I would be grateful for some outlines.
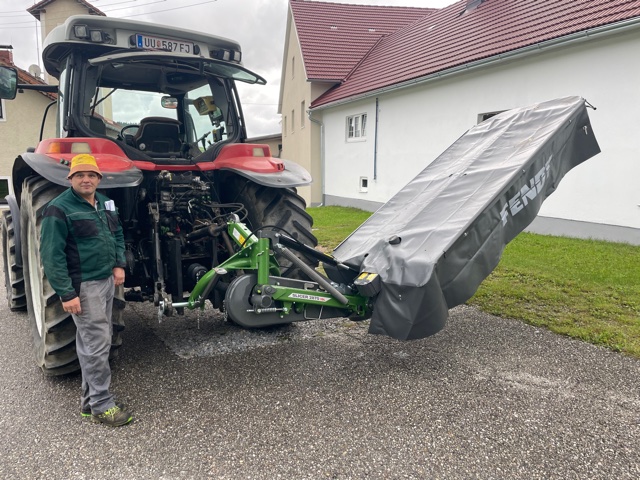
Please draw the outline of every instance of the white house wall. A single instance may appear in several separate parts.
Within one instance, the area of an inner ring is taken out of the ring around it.
[[[640,35],[636,31],[575,44],[455,75],[414,87],[378,95],[377,178],[374,179],[375,115],[375,97],[322,110],[326,132],[325,153],[325,194],[326,202],[365,207],[384,203],[461,135],[477,122],[478,114],[503,110],[569,95],[581,95],[598,109],[589,113],[602,153],[570,172],[542,208],[541,216],[634,228],[640,228],[640,136],[637,132],[637,110],[640,103],[640,62],[636,59],[640,46]],[[346,142],[346,116],[367,112],[367,136],[364,142]],[[361,192],[360,177],[368,177],[368,192]]]

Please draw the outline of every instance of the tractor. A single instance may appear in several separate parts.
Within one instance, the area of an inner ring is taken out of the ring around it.
[[[317,243],[303,198],[296,193],[296,187],[311,183],[310,173],[293,162],[273,157],[268,145],[247,143],[246,123],[235,83],[264,84],[266,80],[242,66],[242,52],[239,43],[219,37],[155,24],[97,16],[74,16],[53,30],[44,41],[42,58],[46,71],[60,83],[54,86],[19,85],[19,89],[40,89],[57,93],[57,138],[40,140],[36,148],[17,156],[12,171],[13,195],[7,198],[10,208],[2,214],[2,231],[7,297],[11,310],[27,310],[32,330],[36,361],[46,375],[66,374],[79,368],[75,351],[75,326],[71,317],[65,314],[42,269],[39,254],[40,213],[45,205],[70,185],[66,177],[70,159],[78,153],[92,153],[104,175],[100,187],[118,206],[126,244],[126,284],[116,292],[113,314],[114,335],[112,352],[115,356],[122,342],[123,310],[127,301],[169,302],[182,300],[204,274],[234,254],[237,247],[224,229],[218,228],[228,215],[235,215],[254,230],[270,228],[288,233],[294,239],[313,248]],[[5,67],[2,88],[5,99],[16,95],[16,71]],[[232,279],[228,275],[208,297],[216,308],[222,308],[225,288]],[[299,268],[286,259],[280,259],[281,275],[292,278],[304,277]],[[317,266],[317,260],[301,257],[307,265]]]

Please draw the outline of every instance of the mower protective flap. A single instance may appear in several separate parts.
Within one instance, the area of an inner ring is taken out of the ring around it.
[[[592,131],[584,98],[573,96],[508,111],[495,116],[470,129],[376,212],[334,250],[334,258],[363,272],[378,273],[382,287],[375,300],[369,332],[404,340],[422,338],[436,333],[444,327],[449,309],[466,301],[474,294],[482,281],[495,269],[507,244],[533,221],[545,199],[554,192],[562,178],[569,170],[600,152],[598,144]]]

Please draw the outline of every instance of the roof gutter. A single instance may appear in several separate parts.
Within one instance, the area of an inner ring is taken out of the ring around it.
[[[311,107],[310,111],[322,110],[359,100],[373,97],[386,93],[430,82],[460,73],[467,72],[488,66],[494,65],[509,59],[525,57],[539,52],[544,49],[551,49],[589,40],[593,37],[624,32],[631,29],[636,28],[640,25],[640,16],[632,19],[586,30],[572,34],[525,47],[454,67],[421,77],[349,97],[315,107]]]
[[[306,112],[310,121],[320,126],[320,150],[321,172],[321,205],[326,205],[325,192],[325,153],[324,144],[325,126],[323,122],[313,117],[311,110],[307,110]]]

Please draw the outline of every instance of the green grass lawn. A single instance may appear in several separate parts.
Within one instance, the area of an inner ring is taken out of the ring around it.
[[[313,232],[323,250],[330,252],[372,214],[359,209],[344,207],[329,206],[325,207],[308,208],[307,211],[314,219]]]
[[[533,325],[545,327],[553,331],[633,355],[640,358],[640,247],[596,241],[572,239],[523,233],[507,246],[499,266],[484,282],[469,303],[493,314],[522,320]]]
[[[517,319],[565,335],[583,340],[640,358],[640,247],[623,244],[522,233],[506,247],[501,262],[493,273],[485,280],[469,303],[491,314]],[[314,219],[314,231],[321,245],[329,252],[371,214],[357,209],[339,207],[319,207],[307,209]]]

